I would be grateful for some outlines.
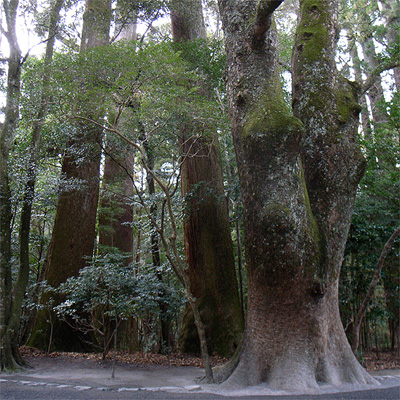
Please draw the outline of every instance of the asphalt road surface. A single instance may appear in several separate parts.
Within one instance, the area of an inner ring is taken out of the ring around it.
[[[400,400],[400,386],[381,389],[340,393],[314,395],[266,396],[230,397],[206,393],[171,393],[158,391],[154,392],[146,390],[128,391],[105,390],[93,389],[88,390],[64,387],[46,386],[34,386],[24,383],[7,381],[5,382],[0,382],[0,396],[1,400],[86,400],[121,400],[128,399],[132,400],[141,399],[157,399],[168,400],[177,399],[181,400],[185,399],[202,400],[239,400],[237,399],[257,400],[261,399],[268,400]]]
[[[204,370],[196,367],[180,367],[156,365],[148,365],[140,366],[121,363],[117,366],[115,378],[111,379],[109,362],[98,363],[93,360],[77,359],[61,356],[56,358],[44,357],[26,359],[33,367],[12,373],[0,373],[0,400],[52,400],[84,400],[163,399],[188,399],[237,400],[242,399],[255,400],[259,399],[274,400],[400,400],[400,370],[377,371],[374,375],[379,384],[369,386],[367,391],[366,386],[345,385],[340,387],[322,387],[313,394],[298,394],[274,391],[266,386],[250,387],[240,391],[229,387],[199,383],[199,379],[204,375]]]

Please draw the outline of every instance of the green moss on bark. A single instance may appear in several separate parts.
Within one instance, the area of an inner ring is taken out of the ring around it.
[[[356,116],[361,112],[361,107],[358,102],[358,94],[359,88],[357,84],[353,82],[351,82],[344,78],[340,76],[338,88],[335,93],[335,97],[337,110],[337,116],[340,123],[345,123]]]
[[[276,142],[279,143],[276,139],[280,136],[283,138],[292,132],[300,132],[302,129],[302,125],[300,121],[292,115],[291,111],[285,103],[282,96],[280,86],[269,88],[268,89],[261,99],[253,105],[248,115],[243,132],[243,137],[271,135],[271,144]]]
[[[327,22],[330,18],[328,14],[329,12],[321,3],[320,1],[312,0],[303,1],[306,12],[302,13],[302,23],[299,27],[297,33],[298,36],[297,41],[297,46],[302,46],[303,56],[310,62],[320,62],[326,57],[326,44],[329,43],[329,33],[328,28],[329,24]]]

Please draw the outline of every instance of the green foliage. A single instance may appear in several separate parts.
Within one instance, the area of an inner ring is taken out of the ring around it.
[[[131,317],[146,320],[160,318],[160,301],[169,304],[168,314],[161,317],[172,319],[183,305],[183,292],[174,283],[166,284],[158,279],[153,266],[126,265],[125,257],[118,252],[114,252],[94,257],[91,263],[80,271],[79,276],[70,278],[58,288],[57,292],[65,296],[65,301],[54,308],[58,317],[67,320],[72,320],[85,332],[95,331],[107,339],[103,351],[107,350],[109,343],[109,338],[113,335],[110,331],[110,321],[117,321],[117,326],[114,325],[112,329],[117,328],[121,321]],[[159,266],[163,273],[167,273],[166,266]]]
[[[374,127],[373,138],[361,139],[368,161],[367,170],[363,179],[360,184],[355,204],[355,208],[346,248],[346,255],[342,270],[340,290],[341,312],[345,327],[350,322],[368,288],[384,245],[394,231],[400,219],[400,199],[398,195],[400,191],[400,151],[399,138],[400,128],[399,97],[396,93],[391,101],[381,105],[383,111],[387,112],[388,119],[386,123]],[[382,327],[396,306],[390,303],[398,298],[399,280],[399,272],[397,267],[399,254],[399,242],[398,239],[389,253],[382,274],[382,282],[369,308],[366,318],[367,323],[373,321]]]

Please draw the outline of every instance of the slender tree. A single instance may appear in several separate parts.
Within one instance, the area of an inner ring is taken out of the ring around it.
[[[19,102],[21,82],[21,69],[23,61],[22,54],[18,42],[16,29],[17,13],[19,4],[18,0],[4,0],[3,7],[7,30],[2,31],[7,39],[9,46],[6,101],[4,122],[0,126],[0,234],[0,348],[1,370],[8,369],[13,369],[25,364],[18,351],[18,332],[21,302],[25,291],[27,279],[27,272],[20,269],[15,287],[17,296],[15,298],[12,277],[11,226],[12,216],[11,195],[8,164],[10,150],[14,139],[19,118]]]
[[[379,281],[381,276],[381,272],[385,264],[386,257],[397,236],[400,236],[400,227],[398,227],[393,233],[386,243],[382,251],[380,256],[372,279],[368,288],[368,290],[356,315],[353,322],[352,339],[352,345],[353,351],[357,351],[359,345],[360,327],[368,306],[374,293],[376,287]]]
[[[205,327],[209,351],[225,356],[232,355],[241,342],[243,327],[243,318],[239,299],[227,205],[224,193],[221,158],[218,137],[213,132],[206,132],[193,121],[186,121],[180,132],[180,146],[184,161],[182,165],[182,193],[186,198],[186,211],[184,226],[185,252],[192,293],[196,298]],[[173,39],[176,42],[206,39],[206,33],[203,16],[201,0],[186,0],[171,2],[171,20]],[[179,340],[181,349],[186,352],[199,353],[200,345],[194,321],[192,308],[188,305],[185,312],[181,333]],[[210,90],[201,83],[205,97]]]
[[[340,319],[338,307],[338,279],[357,186],[365,167],[365,162],[358,147],[357,138],[358,114],[357,87],[338,75],[335,63],[335,48],[337,33],[337,2],[324,0],[302,0],[293,53],[293,105],[296,119],[283,101],[276,51],[276,40],[272,14],[282,1],[251,1],[233,2],[220,0],[227,55],[227,86],[229,111],[243,196],[246,260],[248,275],[248,305],[245,337],[239,358],[222,369],[222,378],[229,376],[228,382],[246,385],[267,382],[271,387],[308,389],[318,387],[319,381],[335,385],[345,383],[369,383],[374,381],[356,360],[347,341]]]
[[[58,200],[52,237],[47,254],[45,278],[52,287],[57,287],[69,277],[77,275],[79,271],[87,262],[86,257],[92,257],[94,245],[97,206],[99,195],[100,143],[103,131],[96,125],[79,121],[72,127],[74,134],[65,152],[62,167],[62,178],[78,182],[78,187],[70,190],[62,190]],[[49,341],[53,343],[55,348],[65,350],[76,350],[82,348],[83,344],[69,325],[58,320],[52,315],[52,323],[47,322],[49,315],[45,310],[41,310],[37,316],[29,344],[36,347],[47,349]],[[111,0],[87,0],[83,17],[83,24],[80,53],[108,43],[111,15]],[[46,304],[53,295],[47,294],[42,296],[41,303]],[[82,151],[86,155],[83,162],[81,158]],[[88,115],[93,116],[90,110],[87,110]],[[81,103],[76,107],[85,107]],[[59,302],[55,297],[54,302]]]

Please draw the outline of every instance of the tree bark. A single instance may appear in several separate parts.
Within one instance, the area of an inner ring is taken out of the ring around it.
[[[59,196],[52,236],[47,255],[45,278],[49,285],[56,288],[69,277],[78,275],[80,269],[86,265],[87,259],[93,255],[97,207],[99,196],[99,173],[101,153],[99,144],[102,136],[102,129],[95,124],[85,123],[77,123],[71,128],[75,129],[74,137],[70,142],[64,156],[62,168],[62,177],[69,181],[78,182],[78,187],[62,191]],[[111,12],[111,5],[110,0],[87,0],[83,20],[81,47],[80,52],[108,43]],[[57,350],[74,351],[88,348],[80,339],[80,334],[72,329],[67,323],[57,320],[53,314],[54,326],[52,327],[54,336],[53,345]],[[50,325],[47,320],[47,313],[44,309],[38,312],[33,331],[28,343],[39,348],[46,349],[49,338]],[[46,304],[52,296],[56,305],[62,298],[49,294],[44,294],[41,299],[41,304]],[[85,161],[80,160],[80,151],[85,155]],[[91,110],[86,110],[92,119]]]
[[[196,299],[205,329],[208,351],[224,356],[231,356],[240,344],[243,330],[243,318],[239,299],[233,252],[233,245],[231,237],[228,211],[224,191],[220,150],[217,136],[213,133],[202,132],[194,123],[189,123],[182,127],[180,145],[183,162],[182,167],[182,193],[185,198],[187,211],[184,221],[184,238],[186,259],[192,294]],[[201,0],[186,0],[184,1],[173,1],[171,5],[171,22],[174,42],[205,39],[206,35]],[[186,308],[178,344],[183,352],[199,353],[200,345],[192,309],[189,304]],[[205,95],[210,91],[202,85]]]
[[[131,177],[128,175],[133,173],[134,155],[132,151],[123,148],[123,146],[118,146],[118,149],[115,145],[111,147],[107,146],[107,152],[105,161],[102,187],[101,209],[99,213],[99,245],[109,248],[116,248],[127,256],[126,260],[126,264],[133,262],[133,210],[132,203],[133,189]]]
[[[334,61],[336,29],[336,3],[328,0],[300,1],[300,13],[293,54],[293,101],[296,119],[283,101],[276,51],[276,37],[273,27],[272,14],[281,1],[238,2],[219,1],[225,34],[227,57],[227,86],[229,111],[243,197],[246,258],[248,277],[248,309],[245,336],[241,352],[227,382],[243,385],[253,385],[265,382],[273,388],[305,389],[318,387],[321,382],[337,385],[344,383],[368,383],[373,381],[356,360],[347,341],[340,319],[338,305],[338,278],[353,207],[356,188],[364,170],[365,163],[358,148],[356,130],[359,110],[354,86],[337,75]]]

